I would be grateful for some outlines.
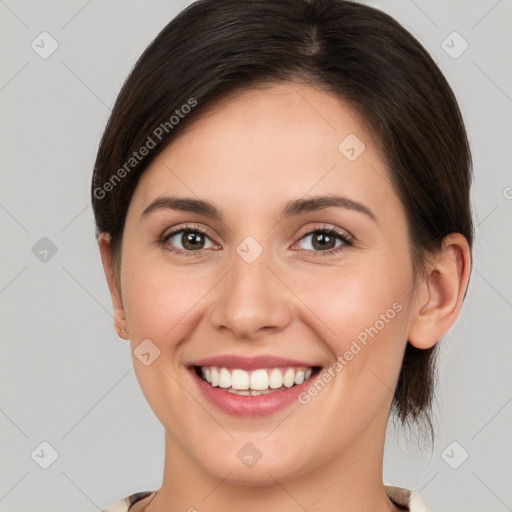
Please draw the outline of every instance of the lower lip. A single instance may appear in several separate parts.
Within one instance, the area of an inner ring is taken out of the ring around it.
[[[266,394],[254,396],[240,395],[228,392],[218,387],[213,387],[198,376],[194,368],[189,370],[203,395],[214,405],[224,412],[231,415],[246,417],[252,417],[269,415],[285,408],[295,401],[298,401],[298,396],[309,387],[314,379],[315,375],[302,383],[287,389]]]

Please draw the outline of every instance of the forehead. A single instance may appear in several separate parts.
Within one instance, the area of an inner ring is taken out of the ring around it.
[[[171,192],[222,200],[245,209],[261,206],[262,198],[268,204],[285,196],[290,199],[303,196],[336,192],[373,203],[396,202],[387,171],[364,122],[348,104],[332,93],[305,85],[285,83],[263,85],[257,88],[231,93],[204,109],[152,163],[142,176],[132,200],[140,210],[156,197]]]

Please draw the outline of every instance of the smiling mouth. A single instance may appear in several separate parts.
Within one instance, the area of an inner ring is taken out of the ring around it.
[[[318,366],[306,367],[291,367],[261,368],[249,371],[235,368],[229,368],[217,366],[192,366],[198,377],[212,387],[216,387],[232,394],[248,396],[256,396],[273,393],[286,390],[301,384],[317,375],[322,368]]]

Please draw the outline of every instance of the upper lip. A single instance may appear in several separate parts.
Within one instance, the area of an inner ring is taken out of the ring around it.
[[[228,368],[248,370],[253,370],[261,368],[290,367],[310,367],[319,366],[304,361],[271,355],[261,355],[250,357],[243,357],[236,355],[220,355],[191,362],[188,366],[201,366],[205,367],[212,366],[216,366]]]

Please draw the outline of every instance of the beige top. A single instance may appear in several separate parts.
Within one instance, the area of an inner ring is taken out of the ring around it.
[[[430,512],[428,508],[421,499],[420,495],[413,491],[398,487],[384,485],[385,491],[391,501],[397,506],[405,511],[414,512]],[[157,490],[151,491],[137,492],[119,501],[102,511],[103,512],[129,512],[131,506],[135,503],[153,494]]]

